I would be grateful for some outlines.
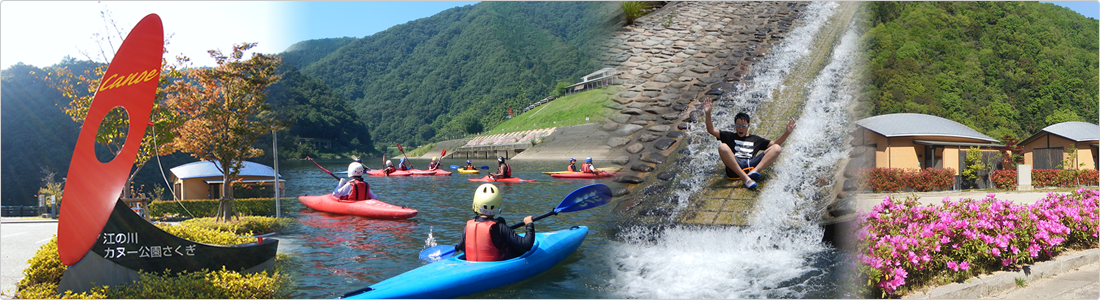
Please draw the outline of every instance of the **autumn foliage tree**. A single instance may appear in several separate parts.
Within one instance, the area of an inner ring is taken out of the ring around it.
[[[108,33],[94,33],[100,44],[99,54],[94,58],[86,52],[85,55],[90,60],[83,65],[74,60],[55,68],[50,68],[43,79],[71,101],[62,110],[75,122],[83,124],[93,100],[108,66],[108,57],[114,57],[114,42],[120,42],[124,39],[122,32],[111,17],[109,12],[102,12]],[[143,138],[132,170],[120,197],[129,198],[131,182],[147,162],[158,155],[168,155],[176,151],[169,146],[174,138],[172,129],[180,124],[182,120],[176,110],[164,104],[165,95],[164,90],[169,84],[182,76],[178,64],[171,64],[163,58],[159,82],[150,118],[151,125],[143,133]],[[107,150],[112,157],[116,156],[123,147],[128,134],[129,120],[128,116],[123,109],[112,109],[105,117],[97,131],[96,140],[97,147]],[[81,66],[81,70],[74,72],[69,66]],[[165,45],[169,44],[166,38]]]
[[[280,62],[278,56],[255,53],[247,60],[242,60],[246,51],[254,47],[256,43],[235,44],[229,56],[218,50],[207,51],[216,62],[217,67],[188,69],[185,73],[186,79],[174,82],[169,89],[168,102],[187,120],[174,130],[177,136],[173,144],[175,148],[203,161],[212,161],[223,175],[223,183],[216,220],[228,220],[237,214],[233,200],[232,185],[237,179],[245,159],[263,155],[263,150],[251,146],[258,138],[279,125],[270,112],[271,108],[266,104],[266,88],[279,80],[281,76],[275,72]]]

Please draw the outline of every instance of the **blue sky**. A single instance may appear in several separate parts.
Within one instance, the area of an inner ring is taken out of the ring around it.
[[[210,49],[228,51],[233,44],[245,42],[258,42],[257,52],[276,53],[301,40],[343,37],[364,37],[397,25],[433,15],[444,10],[478,2],[442,1],[226,1],[222,2],[206,1],[0,1],[0,68],[6,68],[17,62],[43,67],[57,63],[67,55],[84,60],[86,52],[95,59],[101,48],[94,38],[93,34],[106,32],[100,11],[109,11],[123,35],[146,14],[157,13],[163,20],[166,35],[171,35],[168,47],[170,59],[179,53],[189,56],[196,65],[212,65],[213,61],[205,52]],[[1054,1],[1055,4],[1068,7],[1088,17],[1099,18],[1098,1]],[[109,46],[103,50],[110,56]]]
[[[166,36],[170,35],[167,59],[181,53],[191,58],[196,65],[214,65],[206,51],[214,48],[229,51],[232,45],[247,42],[258,42],[255,52],[270,53],[281,52],[294,43],[304,40],[337,37],[364,37],[393,26],[433,15],[447,9],[478,3],[470,1],[181,1],[0,1],[0,67],[6,68],[18,62],[43,67],[60,62],[66,55],[85,60],[87,53],[98,61],[107,61],[96,57],[101,48],[92,35],[107,32],[100,12],[108,10],[124,36],[145,14],[156,13],[162,18]]]
[[[1045,3],[1051,3],[1065,7],[1069,8],[1079,13],[1080,13],[1086,17],[1090,17],[1096,19],[1100,19],[1100,2],[1094,0],[1092,1],[1039,1]]]

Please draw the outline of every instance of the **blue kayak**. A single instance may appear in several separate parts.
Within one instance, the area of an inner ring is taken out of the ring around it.
[[[367,287],[361,291],[354,292],[342,298],[349,299],[429,298],[454,298],[478,293],[531,278],[548,270],[572,254],[582,243],[588,232],[587,226],[575,226],[570,229],[536,234],[535,243],[530,251],[519,257],[504,261],[490,262],[466,262],[464,253],[420,267]]]

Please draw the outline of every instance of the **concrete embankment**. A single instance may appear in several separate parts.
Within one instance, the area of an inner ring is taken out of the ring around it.
[[[610,158],[611,148],[605,144],[611,134],[600,130],[600,124],[591,123],[578,125],[553,128],[553,132],[533,145],[524,147],[522,151],[509,158],[513,160],[566,160],[570,157],[580,159],[591,156],[598,164],[606,165],[610,163],[601,163]],[[421,158],[429,159],[446,148],[449,153],[455,153],[458,148],[464,146],[469,139],[462,139],[439,142]],[[449,156],[451,158],[464,159],[460,156]]]

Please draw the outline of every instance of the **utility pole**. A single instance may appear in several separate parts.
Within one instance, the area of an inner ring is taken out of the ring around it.
[[[273,136],[273,146],[274,168],[274,185],[275,194],[276,214],[276,218],[281,218],[280,193],[279,170],[278,166],[277,143],[277,133],[274,129],[272,130]]]

